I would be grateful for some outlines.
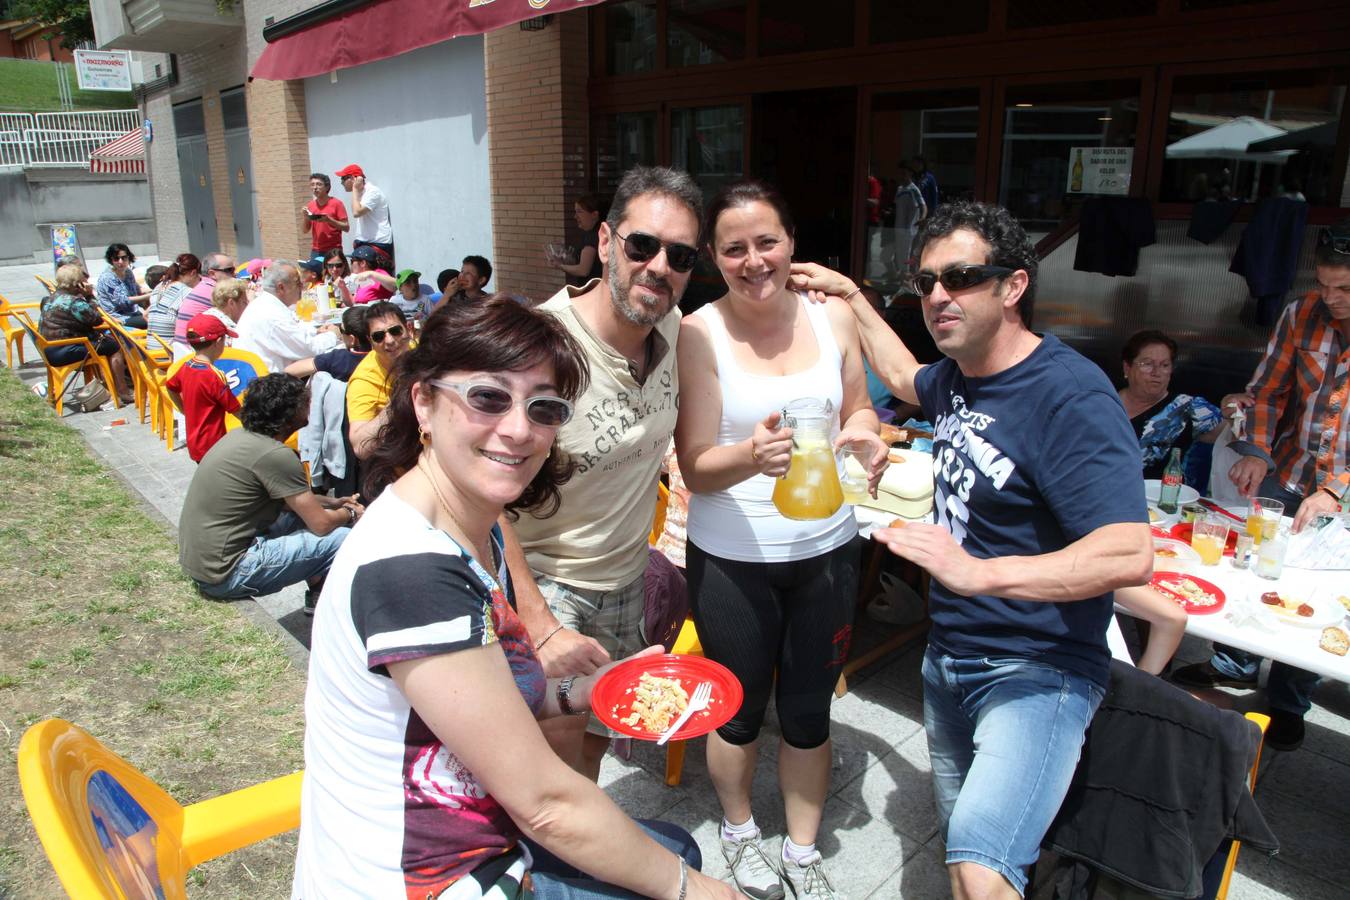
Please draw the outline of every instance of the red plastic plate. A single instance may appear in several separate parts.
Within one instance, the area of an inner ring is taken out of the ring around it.
[[[1219,612],[1226,604],[1226,596],[1222,590],[1212,583],[1189,574],[1174,572],[1161,571],[1155,573],[1150,582],[1154,590],[1175,601],[1190,615],[1206,615]],[[1211,606],[1196,605],[1184,595],[1168,588],[1163,583],[1176,582],[1187,578],[1200,588],[1216,598],[1217,602]]]
[[[620,721],[630,715],[634,691],[643,672],[665,678],[678,678],[683,688],[691,695],[699,684],[705,681],[712,683],[711,702],[706,709],[693,715],[671,739],[684,740],[704,735],[729,721],[739,709],[743,700],[743,688],[734,674],[720,664],[702,657],[665,654],[625,661],[608,670],[592,688],[591,707],[596,716],[613,731],[633,738],[654,741],[660,737],[660,733],[649,733],[639,725],[629,726]]]
[[[1192,539],[1193,523],[1179,523],[1171,528],[1170,536],[1185,543],[1189,546]],[[1245,533],[1242,528],[1234,529],[1230,527],[1224,552],[1224,556],[1234,556],[1236,545],[1239,534]]]

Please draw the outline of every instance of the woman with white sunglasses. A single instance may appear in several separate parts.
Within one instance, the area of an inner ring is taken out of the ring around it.
[[[574,464],[554,447],[557,429],[567,421],[588,376],[580,348],[555,319],[498,296],[481,303],[448,305],[429,318],[419,344],[397,362],[388,415],[368,467],[367,494],[376,498],[335,559],[315,618],[306,704],[305,773],[295,895],[301,897],[433,896],[447,898],[650,896],[672,899],[733,895],[730,888],[698,873],[698,848],[685,831],[662,823],[635,824],[595,785],[553,754],[535,720],[589,712],[590,690],[600,674],[547,680],[516,611],[497,519],[524,510],[545,515],[557,506],[558,486],[571,476]]]

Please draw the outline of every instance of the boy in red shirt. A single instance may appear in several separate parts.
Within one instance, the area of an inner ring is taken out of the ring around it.
[[[191,319],[186,330],[188,343],[195,351],[194,357],[180,367],[166,383],[168,389],[178,395],[186,420],[188,453],[193,462],[199,462],[210,448],[226,433],[225,414],[238,412],[242,405],[230,390],[222,373],[213,366],[225,348],[225,336],[238,337],[218,317],[202,312]]]

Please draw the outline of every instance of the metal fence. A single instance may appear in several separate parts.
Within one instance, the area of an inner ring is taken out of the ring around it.
[[[141,127],[142,118],[140,110],[108,110],[101,111],[39,113],[0,113],[0,166],[16,166],[32,168],[53,167],[88,167],[92,151],[130,131]]]

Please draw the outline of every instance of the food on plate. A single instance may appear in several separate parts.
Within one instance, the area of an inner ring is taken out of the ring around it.
[[[891,424],[881,424],[879,431],[879,435],[884,443],[888,444],[903,442],[909,440],[909,434],[907,429],[900,428]]]
[[[1315,609],[1310,605],[1295,598],[1286,597],[1274,591],[1263,593],[1260,598],[1261,602],[1266,605],[1271,606],[1273,611],[1286,616],[1296,616],[1304,618],[1311,618],[1315,613]]]
[[[1350,649],[1350,637],[1344,629],[1336,626],[1330,626],[1323,629],[1319,644],[1321,649],[1338,656],[1345,656]]]
[[[1172,599],[1181,599],[1193,606],[1204,607],[1212,606],[1220,602],[1216,596],[1206,591],[1190,578],[1182,577],[1177,577],[1158,581],[1154,583],[1155,587],[1163,589],[1161,593],[1173,595]]]
[[[630,714],[620,720],[630,727],[640,725],[649,733],[660,734],[667,730],[671,724],[688,707],[689,697],[678,678],[664,678],[643,672],[635,689],[629,689],[635,694]],[[613,712],[618,717],[618,707],[614,706]]]
[[[895,529],[906,527],[907,524],[906,520],[897,518],[891,521],[887,527]]]
[[[1148,509],[1149,519],[1150,523],[1155,523],[1162,520],[1162,516],[1158,510],[1150,506]]]
[[[1338,602],[1348,611],[1350,611],[1350,596],[1343,595],[1338,597]]]
[[[1163,546],[1155,546],[1154,554],[1156,557],[1167,558],[1178,558],[1179,554],[1174,548]]]

